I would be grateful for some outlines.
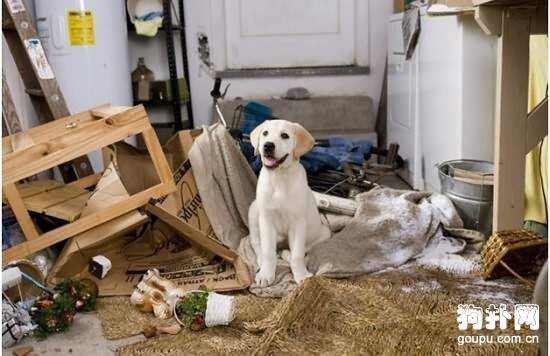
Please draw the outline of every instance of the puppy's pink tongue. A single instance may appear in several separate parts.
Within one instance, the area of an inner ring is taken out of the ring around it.
[[[264,158],[266,166],[271,167],[275,166],[277,164],[277,160],[274,158],[270,157],[266,157]]]

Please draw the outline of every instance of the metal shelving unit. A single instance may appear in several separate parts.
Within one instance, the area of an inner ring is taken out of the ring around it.
[[[171,106],[173,114],[173,123],[153,123],[153,127],[162,128],[173,127],[174,131],[192,128],[194,127],[193,116],[191,101],[191,93],[189,87],[189,69],[187,59],[187,48],[185,38],[185,29],[184,0],[177,0],[179,15],[177,24],[173,24],[172,0],[163,0],[163,10],[164,14],[163,21],[163,26],[158,30],[165,33],[166,46],[170,85],[172,96],[172,100],[163,101],[155,99],[145,102],[136,102],[133,104],[142,104],[145,106],[162,106],[166,105]],[[181,50],[182,52],[183,76],[187,82],[189,96],[187,101],[180,100],[180,95],[178,81],[178,76],[174,36],[176,32],[180,33]],[[185,104],[188,119],[185,126],[182,118],[183,116],[182,104]],[[132,24],[128,20],[128,32],[136,32]]]

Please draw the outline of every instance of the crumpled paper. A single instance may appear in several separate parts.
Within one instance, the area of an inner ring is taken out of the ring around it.
[[[24,302],[19,302],[14,305],[4,300],[2,302],[2,347],[7,348],[12,346],[20,341],[25,336],[31,333],[37,326],[32,324],[32,320],[29,312],[30,308],[35,302],[36,298],[31,298]]]

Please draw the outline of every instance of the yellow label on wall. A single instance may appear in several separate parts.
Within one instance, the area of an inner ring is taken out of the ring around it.
[[[69,33],[70,44],[73,46],[84,46],[95,45],[95,35],[94,26],[93,15],[91,11],[68,11],[67,14]]]

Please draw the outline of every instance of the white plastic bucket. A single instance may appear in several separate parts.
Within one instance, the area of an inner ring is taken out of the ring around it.
[[[198,290],[194,290],[186,293],[186,294],[193,293],[208,293],[207,304],[205,315],[205,326],[210,327],[220,325],[228,325],[234,318],[234,297],[223,295],[213,292],[209,292]],[[175,318],[180,325],[187,326],[178,318],[176,310],[178,302],[174,303],[173,312]]]

